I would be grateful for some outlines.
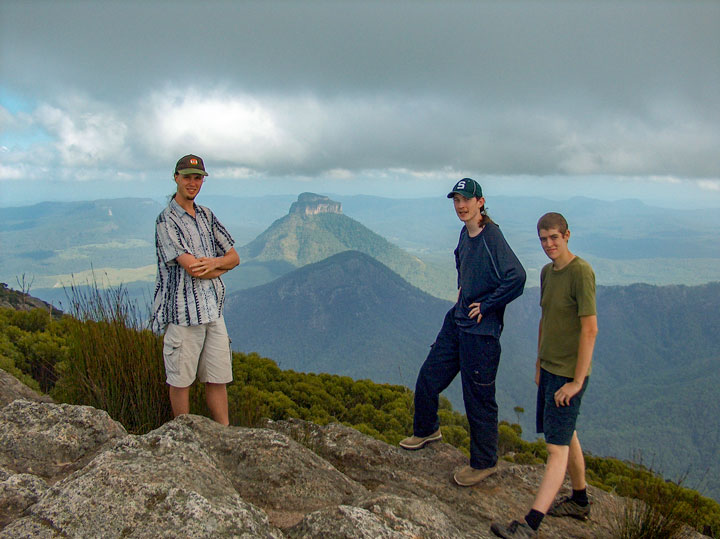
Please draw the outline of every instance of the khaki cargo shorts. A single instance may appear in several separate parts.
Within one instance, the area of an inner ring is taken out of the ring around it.
[[[163,352],[167,381],[170,386],[181,388],[190,386],[196,379],[202,383],[215,383],[220,384],[232,382],[232,358],[229,338],[223,316],[217,320],[197,326],[181,326],[173,324],[168,325],[164,337]]]

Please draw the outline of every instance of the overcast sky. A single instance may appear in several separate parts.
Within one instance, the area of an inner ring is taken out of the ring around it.
[[[185,2],[0,0],[0,205],[15,205],[49,199],[154,196],[172,191],[171,172],[178,157],[191,152],[203,156],[211,175],[204,189],[217,194],[321,192],[415,197],[443,193],[463,176],[476,177],[490,194],[525,194],[561,198],[580,195],[608,198],[641,198],[653,204],[720,207],[720,1],[637,1],[358,2],[343,1]]]

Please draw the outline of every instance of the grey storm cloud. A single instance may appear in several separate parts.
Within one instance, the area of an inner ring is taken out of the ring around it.
[[[58,131],[59,158],[71,151],[62,142],[84,143],[112,117],[111,149],[94,142],[88,150],[72,150],[97,164],[120,147],[158,148],[169,156],[175,150],[173,132],[194,136],[226,164],[279,173],[310,174],[338,168],[354,170],[400,167],[421,171],[447,167],[472,168],[498,174],[655,174],[702,178],[720,177],[720,3],[708,1],[490,2],[81,2],[11,1],[0,3],[0,66],[4,88],[57,111],[52,125],[67,125],[68,131]],[[217,111],[224,98],[236,108],[215,120],[183,132],[181,119],[166,121],[173,107],[190,110],[185,90],[192,92],[196,110]],[[85,96],[103,110],[90,113],[66,104],[66,96]],[[242,122],[258,122],[249,128],[236,125]]]

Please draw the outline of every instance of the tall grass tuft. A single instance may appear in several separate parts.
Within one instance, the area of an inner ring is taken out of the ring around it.
[[[126,289],[122,287],[101,291],[96,283],[85,290],[73,285],[68,294],[71,314],[75,318],[69,323],[68,340],[68,359],[57,365],[59,378],[51,394],[55,399],[64,402],[89,405],[107,411],[111,417],[124,425],[128,432],[140,434],[158,427],[172,418],[165,382],[162,354],[162,338],[152,333],[147,327],[136,304],[130,301]]]
[[[651,494],[646,501],[633,498],[620,498],[619,507],[614,514],[614,519],[611,523],[614,538],[621,539],[678,539],[695,536],[691,529],[680,517],[677,510],[677,502],[667,499],[663,499]]]
[[[667,481],[653,471],[652,467],[647,468],[640,463],[634,463],[629,466],[635,476],[614,478],[616,494],[633,496],[628,498],[622,498],[611,522],[615,538],[624,539],[682,539],[696,536],[695,530],[700,530],[710,521],[709,514],[704,511],[704,501],[698,492],[683,487],[686,475],[677,482]],[[635,457],[641,462],[641,455]]]

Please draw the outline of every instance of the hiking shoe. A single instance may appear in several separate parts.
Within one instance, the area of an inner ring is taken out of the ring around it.
[[[492,523],[491,530],[496,536],[507,539],[516,538],[537,538],[538,536],[537,532],[530,527],[526,522],[521,522],[514,520],[506,526],[498,523]]]
[[[482,469],[475,469],[468,465],[463,467],[454,474],[454,480],[458,485],[466,487],[472,486],[482,481],[497,472],[497,465],[493,467]]]
[[[439,428],[438,430],[428,436],[424,437],[419,437],[414,435],[404,439],[399,442],[400,447],[410,450],[417,450],[422,448],[429,443],[440,440],[443,437]]]
[[[569,517],[581,520],[585,520],[589,517],[590,509],[590,504],[583,506],[572,500],[570,496],[565,496],[553,504],[547,513],[547,515],[558,517]]]

